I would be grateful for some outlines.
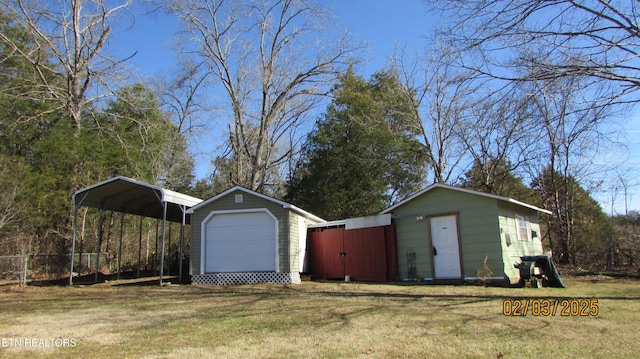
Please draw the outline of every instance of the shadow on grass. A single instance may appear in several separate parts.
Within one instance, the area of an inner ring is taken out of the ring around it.
[[[565,289],[553,288],[553,293],[546,292],[540,293],[537,289],[531,288],[525,292],[519,291],[510,295],[508,287],[498,293],[487,293],[471,289],[483,287],[479,285],[455,285],[456,293],[438,293],[440,286],[422,283],[388,283],[383,285],[389,286],[390,291],[380,290],[381,283],[357,282],[346,283],[335,281],[316,281],[300,285],[258,284],[253,285],[221,286],[194,285],[175,287],[180,294],[193,297],[226,296],[239,298],[254,296],[255,301],[301,296],[336,298],[374,298],[384,300],[411,300],[416,301],[427,298],[458,300],[469,303],[494,300],[523,300],[546,299],[562,300],[583,299],[594,299],[593,296],[568,294]],[[117,274],[106,275],[99,272],[97,283],[95,279],[95,273],[74,278],[74,286],[94,286],[98,284],[106,285],[110,287],[159,287],[159,277],[147,272],[145,277],[136,278],[136,272],[121,273],[120,280],[117,280]],[[68,277],[59,280],[37,281],[30,282],[29,286],[68,286]],[[620,296],[605,296],[596,296],[596,299],[619,300],[640,300],[640,295]],[[183,283],[179,283],[178,278],[174,276],[163,276],[163,284],[185,284],[190,283],[189,275]],[[396,288],[408,288],[408,292],[397,292]],[[418,289],[415,294],[409,291],[412,287]],[[469,293],[465,293],[464,288],[470,288]],[[160,295],[168,295],[167,291],[163,291]],[[433,288],[434,292],[430,293],[428,288]]]
[[[605,276],[620,279],[629,279],[640,280],[640,273],[636,272],[622,271],[581,271],[577,272],[573,272],[571,276],[578,277],[601,276]],[[595,281],[597,280],[592,280]]]
[[[97,278],[95,273],[73,277],[73,285],[82,285],[87,286],[111,282],[116,282],[112,285],[123,286],[151,286],[160,284],[159,277],[156,272],[141,272],[139,277],[136,271],[122,272],[119,277],[117,273],[109,274],[98,273]],[[28,283],[29,286],[69,286],[69,277],[50,280],[33,280]],[[177,276],[165,276],[163,278],[163,284],[190,284],[192,279],[187,275],[183,275],[183,279],[181,283]]]
[[[368,290],[367,286],[375,287],[380,285],[380,283],[361,282],[352,282],[348,283],[327,281],[317,282],[318,283],[340,285],[341,291],[314,290],[306,291],[301,291],[294,286],[287,286],[278,291],[282,293],[299,293],[302,295],[315,295],[331,297],[368,297],[392,299],[412,299],[417,300],[425,298],[444,299],[467,299],[473,301],[498,300],[534,300],[547,299],[554,300],[593,299],[622,300],[640,300],[640,296],[636,295],[626,296],[602,296],[600,295],[595,298],[591,295],[566,295],[566,288],[546,288],[553,290],[554,294],[545,293],[545,294],[540,293],[537,288],[528,288],[526,295],[519,291],[518,294],[510,295],[511,288],[502,286],[505,290],[502,292],[494,294],[464,293],[411,293],[384,292],[373,290]],[[394,286],[413,287],[425,289],[442,287],[438,285],[419,283],[414,283],[408,284],[403,282],[401,283],[386,283],[386,285]],[[454,287],[463,288],[481,288],[481,285],[466,284],[462,285],[454,285]],[[356,285],[364,289],[351,291],[346,289],[350,285]],[[246,286],[238,286],[241,288]]]

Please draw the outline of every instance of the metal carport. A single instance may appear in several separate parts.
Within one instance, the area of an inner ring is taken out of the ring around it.
[[[182,265],[184,234],[184,227],[189,221],[186,210],[203,201],[197,198],[122,176],[118,176],[77,191],[73,195],[72,200],[74,207],[73,227],[69,284],[73,285],[73,275],[76,233],[77,210],[80,206],[84,206],[99,209],[100,213],[99,219],[102,220],[102,213],[107,210],[128,214],[140,215],[142,219],[146,217],[162,220],[162,242],[159,285],[162,285],[164,265],[165,235],[166,221],[181,223],[180,242],[180,262],[179,277],[182,281]],[[118,275],[120,272],[120,266],[122,246],[122,229],[121,227],[120,244],[118,259]],[[100,250],[102,231],[98,231],[98,254]],[[96,263],[96,282],[98,277],[99,263],[99,254]]]

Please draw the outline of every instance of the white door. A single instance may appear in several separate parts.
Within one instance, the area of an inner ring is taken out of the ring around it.
[[[205,248],[205,272],[209,273],[222,272],[239,272],[276,271],[276,219],[264,211],[259,212],[239,213],[223,213],[213,215],[206,224],[205,229],[206,233]]]
[[[299,254],[299,272],[307,272],[307,263],[306,259],[307,253],[306,254],[307,248],[307,227],[304,218],[298,217]]]
[[[433,276],[437,279],[456,278],[461,278],[461,269],[456,217],[454,214],[449,216],[434,217],[430,219],[431,227],[432,243],[433,247],[432,252],[435,272]]]

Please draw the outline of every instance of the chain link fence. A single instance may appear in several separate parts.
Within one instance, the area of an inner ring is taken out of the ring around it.
[[[25,267],[27,277],[30,278],[35,273],[46,278],[68,273],[69,261],[70,255],[52,254],[28,254],[26,255],[8,255],[0,256],[0,278],[5,279],[12,279],[19,278],[25,274]],[[80,273],[85,272],[92,268],[96,268],[97,253],[83,253],[74,255],[74,271]],[[110,262],[110,253],[100,253],[100,264],[103,265]]]

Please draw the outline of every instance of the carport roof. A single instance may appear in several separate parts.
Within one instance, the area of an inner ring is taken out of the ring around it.
[[[73,202],[75,207],[85,206],[105,210],[110,210],[130,214],[140,215],[152,218],[163,219],[164,203],[167,203],[167,221],[181,223],[184,211],[203,201],[197,198],[122,176],[118,176],[79,190],[73,194]]]

